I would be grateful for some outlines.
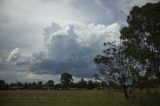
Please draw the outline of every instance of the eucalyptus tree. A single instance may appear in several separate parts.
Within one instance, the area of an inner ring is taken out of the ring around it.
[[[149,75],[153,77],[154,76],[158,79],[160,79],[160,2],[156,3],[149,3],[141,7],[135,6],[130,12],[127,19],[128,25],[127,27],[122,28],[120,37],[125,47],[124,50],[126,55],[131,56],[143,64],[145,64],[149,66],[147,72]]]
[[[110,86],[114,85],[114,87],[116,86],[122,90],[124,94],[125,98],[129,98],[129,97],[134,90],[135,87],[138,81],[139,76],[141,71],[139,65],[138,65],[136,60],[131,58],[132,57],[127,57],[123,52],[123,46],[119,45],[118,45],[114,42],[107,42],[109,43],[104,43],[104,45],[106,48],[103,52],[103,54],[101,55],[97,55],[94,59],[95,64],[96,62],[97,68],[101,74],[105,77],[105,79],[108,83],[112,83],[112,84],[108,86]]]

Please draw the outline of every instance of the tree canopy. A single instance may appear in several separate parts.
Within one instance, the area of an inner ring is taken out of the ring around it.
[[[54,86],[54,81],[52,80],[48,80],[50,81],[46,81],[48,82],[46,83],[49,88],[52,89]]]
[[[72,83],[73,79],[71,74],[67,73],[63,73],[62,75],[61,73],[61,79],[60,80],[62,85],[66,88]]]
[[[140,62],[149,66],[148,71],[149,71],[153,74],[151,75],[155,74],[157,78],[160,78],[160,2],[152,4],[153,3],[148,3],[145,5],[141,7],[135,6],[130,12],[127,19],[128,25],[127,27],[122,28],[120,37],[125,47],[124,52],[129,56],[131,56],[138,60]]]
[[[128,26],[125,27],[120,30],[121,34],[120,38],[122,42],[122,44],[117,45],[113,42],[104,43],[104,46],[106,46],[106,49],[102,55],[97,55],[94,59],[95,62],[100,72],[106,79],[106,81],[112,83],[122,89],[125,96],[127,99],[129,96],[129,88],[134,88],[134,86],[141,83],[142,81],[145,82],[151,77],[155,79],[155,77],[160,79],[160,26],[160,2],[152,4],[153,3],[148,3],[145,5],[141,7],[136,6],[132,8],[127,18]]]
[[[123,52],[123,47],[121,46],[116,45],[114,42],[109,42],[104,44],[106,46],[106,50],[104,50],[104,54],[102,55],[98,55],[94,60],[98,68],[98,69],[103,76],[104,76],[106,81],[110,84],[109,86],[113,87],[118,86],[116,87],[121,88],[126,98],[130,97],[129,96],[132,92],[133,91],[136,84],[136,82],[138,82],[139,73],[140,73],[139,67],[135,67],[137,63],[136,62],[134,59],[126,57],[126,56]]]

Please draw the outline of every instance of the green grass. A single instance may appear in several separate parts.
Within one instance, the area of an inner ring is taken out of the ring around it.
[[[50,91],[45,90],[37,91],[27,91],[23,90],[25,91],[0,91],[0,106],[160,106],[160,98],[159,91],[143,91],[135,93],[135,96],[134,96],[127,100],[124,98],[123,94],[117,91],[111,91],[110,93],[105,90],[81,90],[55,91],[54,90]]]

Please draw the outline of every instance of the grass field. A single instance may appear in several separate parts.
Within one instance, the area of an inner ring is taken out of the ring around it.
[[[127,100],[123,97],[123,94],[118,91],[111,91],[110,93],[105,90],[74,90],[62,91],[58,91],[50,90],[52,91],[47,90],[35,91],[23,90],[25,91],[0,91],[0,106],[160,106],[160,94],[159,96],[157,92],[159,92],[158,90],[150,92],[151,91],[142,91],[138,93],[134,96]]]

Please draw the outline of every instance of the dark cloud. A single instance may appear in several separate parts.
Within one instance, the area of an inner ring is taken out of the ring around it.
[[[34,57],[38,57],[35,59],[40,59],[40,61],[34,64],[29,68],[34,72],[40,74],[45,74],[43,73],[52,74],[60,74],[64,72],[68,72],[78,77],[89,77],[93,76],[93,74],[97,73],[96,67],[93,61],[93,58],[99,53],[100,53],[103,47],[103,42],[111,40],[115,40],[118,38],[119,34],[119,25],[115,23],[109,26],[101,25],[93,25],[95,24],[87,25],[82,25],[74,24],[66,25],[66,26],[62,28],[57,24],[52,22],[51,26],[48,27],[44,29],[44,43],[46,48],[46,52],[39,54],[34,54]]]
[[[50,74],[56,75],[54,74],[60,74],[66,72],[68,72],[74,75],[74,76],[83,77],[90,77],[95,73],[96,73],[95,67],[93,68],[90,66],[93,64],[90,64],[83,61],[89,61],[87,60],[82,60],[82,59],[78,61],[75,62],[75,61],[68,60],[68,61],[57,62],[56,60],[46,59],[47,60],[42,60],[42,62],[33,65],[32,70],[37,70],[33,72],[36,72],[34,73],[43,74],[45,73]]]
[[[116,23],[113,24],[108,26],[102,25],[98,25],[92,24],[88,25],[70,24],[63,27],[61,27],[57,24],[55,23],[50,24],[52,25],[44,29],[44,49],[39,52],[35,53],[30,56],[26,56],[22,53],[20,49],[17,48],[12,51],[8,57],[7,61],[12,63],[13,64],[17,67],[19,67],[25,70],[27,70],[27,72],[33,72],[37,74],[43,75],[44,74],[50,74],[54,75],[56,74],[60,74],[64,72],[68,72],[78,77],[89,77],[93,76],[93,74],[97,73],[96,67],[93,61],[93,58],[103,50],[103,42],[114,40],[118,39],[119,33],[119,25]]]

